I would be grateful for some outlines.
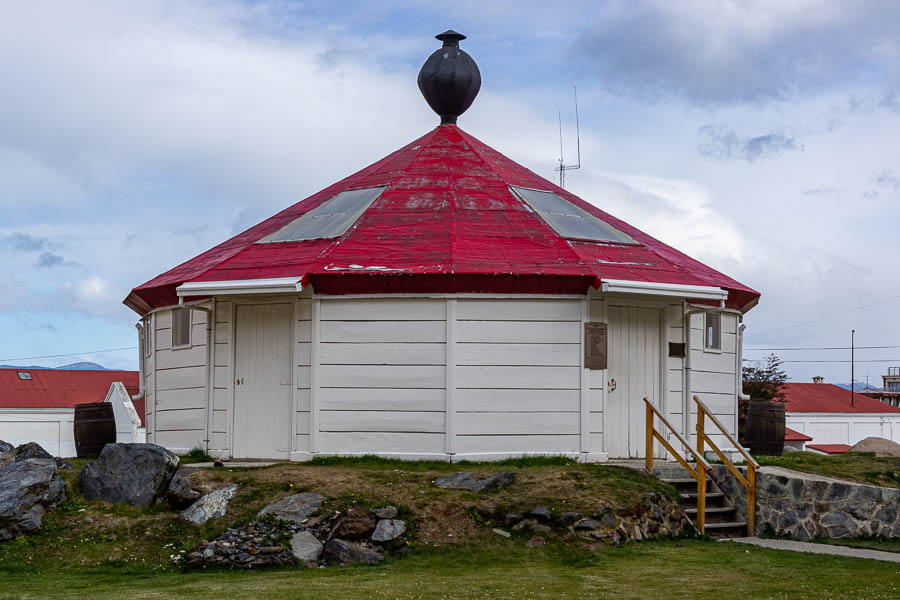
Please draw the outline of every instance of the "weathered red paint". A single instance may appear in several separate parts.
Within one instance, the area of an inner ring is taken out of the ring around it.
[[[175,288],[186,281],[238,280],[277,277],[306,277],[317,292],[330,294],[475,292],[496,293],[583,293],[607,279],[718,286],[729,290],[728,306],[746,312],[758,302],[759,293],[668,246],[533,173],[453,125],[442,125],[378,162],[300,202],[210,250],[135,288],[124,302],[138,313],[177,303]],[[343,190],[383,185],[388,187],[346,234],[337,239],[267,244],[253,244]],[[612,244],[564,239],[509,191],[511,185],[553,191],[633,238],[638,244]]]

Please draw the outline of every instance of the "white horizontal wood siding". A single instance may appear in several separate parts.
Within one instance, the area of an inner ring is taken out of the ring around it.
[[[900,414],[892,413],[795,413],[787,412],[786,417],[786,426],[814,439],[806,444],[846,444],[853,445],[868,437],[880,437],[900,443]]]
[[[455,449],[460,454],[576,453],[580,451],[581,361],[582,302],[578,299],[478,299],[462,298],[457,301],[455,364]]]
[[[319,338],[317,344],[316,391],[318,403],[318,450],[324,453],[443,454],[445,450],[446,355],[446,300],[423,298],[384,298],[356,299],[322,298],[319,302]]]
[[[312,355],[312,302],[311,293],[307,290],[296,302],[296,363],[295,381],[296,387],[295,398],[294,451],[306,453],[311,451],[311,433],[312,421],[311,417]]]
[[[215,455],[230,456],[232,444],[233,376],[233,346],[232,342],[233,330],[234,304],[226,299],[215,302],[215,318],[213,336],[214,341],[213,368],[213,399],[210,406],[213,411],[211,445],[211,450]]]
[[[147,403],[153,409],[148,409],[148,441],[162,445],[176,452],[185,452],[195,448],[205,448],[207,435],[207,413],[205,407],[205,398],[207,386],[207,359],[206,312],[201,310],[191,310],[191,343],[187,346],[172,349],[172,310],[156,312],[152,317],[154,339],[153,357],[148,362],[148,368],[152,370],[154,380]]]
[[[728,429],[730,434],[736,437],[738,381],[736,351],[738,319],[736,313],[726,312],[721,313],[721,350],[705,350],[703,337],[704,315],[701,311],[690,316],[691,366],[691,392],[689,400],[689,430],[691,443],[696,444],[697,405],[691,398],[696,394],[716,416],[721,423]],[[728,448],[732,446],[723,435],[713,433],[718,429],[707,419],[706,430],[720,448]],[[670,372],[677,363],[669,363]]]

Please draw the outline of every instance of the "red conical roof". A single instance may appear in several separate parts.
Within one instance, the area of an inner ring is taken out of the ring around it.
[[[123,302],[139,313],[177,303],[176,287],[186,282],[246,280],[285,277],[306,278],[318,293],[452,293],[461,292],[582,294],[605,279],[721,287],[728,291],[727,306],[745,311],[757,304],[759,293],[685,255],[608,214],[519,165],[453,125],[442,125],[387,157],[304,200],[206,252],[135,288]],[[256,244],[258,240],[275,232],[344,190],[388,186],[342,236],[330,239]],[[632,238],[636,243],[591,242],[565,239],[509,190],[511,185],[553,192]]]

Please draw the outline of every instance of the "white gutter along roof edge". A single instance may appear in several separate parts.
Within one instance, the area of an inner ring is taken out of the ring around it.
[[[196,296],[230,295],[276,293],[292,293],[301,291],[303,287],[302,277],[286,277],[282,278],[269,278],[245,280],[212,281],[206,282],[186,282],[176,288],[176,292],[179,297]]]
[[[708,300],[727,300],[728,292],[720,287],[635,281],[606,279],[601,279],[601,291],[608,293],[622,293],[646,295],[683,297]]]

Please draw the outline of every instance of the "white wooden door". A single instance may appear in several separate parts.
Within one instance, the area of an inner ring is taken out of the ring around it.
[[[237,458],[288,458],[291,450],[292,364],[293,313],[291,304],[264,304],[260,305],[240,305],[236,307],[235,363],[233,440],[234,440],[233,456]]]
[[[660,406],[661,383],[660,346],[660,310],[640,307],[610,305],[607,312],[609,328],[607,389],[604,413],[604,439],[609,458],[632,458],[645,457],[645,407],[642,399],[647,396],[656,406]]]

